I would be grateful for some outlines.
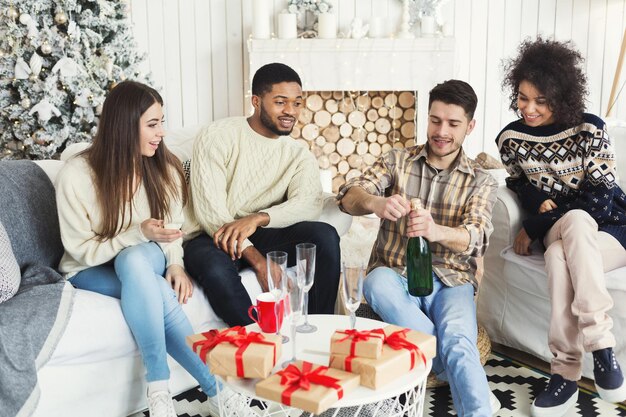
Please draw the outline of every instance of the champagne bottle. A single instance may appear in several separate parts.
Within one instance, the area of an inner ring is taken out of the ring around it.
[[[432,258],[428,240],[420,236],[409,238],[406,250],[406,260],[408,287],[409,294],[413,296],[426,296],[431,294],[433,290],[432,265]],[[421,208],[421,203],[419,199],[411,199],[411,209],[414,210]]]

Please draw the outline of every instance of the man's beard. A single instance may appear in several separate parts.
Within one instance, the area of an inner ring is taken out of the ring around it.
[[[292,131],[295,123],[292,125],[291,129],[285,130],[281,130],[277,124],[272,121],[268,114],[261,103],[260,110],[260,119],[264,127],[265,127],[273,133],[279,136],[289,135]]]

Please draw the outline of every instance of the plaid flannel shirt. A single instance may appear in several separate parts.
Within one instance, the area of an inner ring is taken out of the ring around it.
[[[362,176],[352,179],[340,188],[337,198],[341,208],[341,199],[350,188],[357,186],[362,188],[371,194],[388,197],[397,193],[408,199],[420,198],[425,208],[430,211],[434,221],[440,225],[465,228],[470,236],[469,245],[463,252],[456,253],[437,243],[430,242],[433,265],[433,270],[446,286],[457,286],[469,282],[477,289],[478,283],[476,278],[477,258],[483,255],[487,248],[489,237],[493,229],[491,221],[492,209],[496,199],[497,183],[494,178],[473,161],[468,158],[462,150],[457,158],[448,169],[439,172],[427,162],[427,150],[425,144],[405,149],[394,149],[381,156]],[[408,215],[395,222],[381,218],[380,229],[373,247],[368,266],[368,272],[379,266],[390,267],[400,274],[406,276],[405,252],[408,239],[406,234]]]

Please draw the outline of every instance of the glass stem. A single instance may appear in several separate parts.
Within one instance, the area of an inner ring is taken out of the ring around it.
[[[351,322],[351,328],[354,329],[355,329],[356,320],[356,316],[355,312],[351,312],[350,316]]]
[[[305,325],[308,325],[308,295],[309,291],[305,291],[304,296],[304,305],[305,321]]]
[[[296,359],[296,333],[297,321],[294,319],[292,319],[291,326],[291,331],[292,351],[292,357],[291,361],[294,362]]]
[[[279,322],[279,316],[280,306],[278,301],[276,302],[275,303],[274,309],[275,311],[276,329],[276,333],[277,337],[280,333]]]

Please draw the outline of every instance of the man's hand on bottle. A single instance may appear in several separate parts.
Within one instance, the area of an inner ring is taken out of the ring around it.
[[[411,208],[409,200],[398,194],[396,194],[389,197],[378,197],[374,202],[372,212],[380,218],[387,219],[387,220],[396,221],[405,216],[409,213]]]
[[[434,221],[430,212],[423,208],[410,211],[409,216],[407,230],[407,237],[414,237],[421,236],[432,242],[438,241],[438,226]]]

